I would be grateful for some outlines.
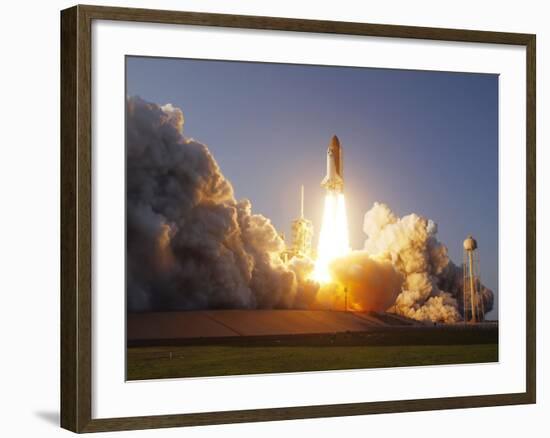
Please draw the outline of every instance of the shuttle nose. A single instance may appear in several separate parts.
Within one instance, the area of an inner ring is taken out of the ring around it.
[[[333,147],[340,147],[340,143],[338,137],[335,135],[333,135],[331,139],[330,146]]]

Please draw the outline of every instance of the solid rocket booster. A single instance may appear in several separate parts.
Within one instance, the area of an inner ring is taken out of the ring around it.
[[[327,165],[326,175],[320,185],[328,191],[342,193],[344,185],[343,180],[343,152],[338,137],[334,134],[329,144],[327,151]]]

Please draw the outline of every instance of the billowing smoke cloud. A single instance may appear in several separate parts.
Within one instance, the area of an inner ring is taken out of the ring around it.
[[[136,97],[127,99],[127,302],[129,311],[235,308],[323,308],[342,309],[346,300],[350,309],[388,311],[419,320],[454,322],[461,319],[462,301],[462,270],[449,260],[446,247],[436,239],[436,223],[414,214],[398,219],[386,205],[377,203],[365,215],[364,228],[367,238],[363,249],[336,260],[329,266],[334,282],[322,286],[310,279],[315,261],[295,257],[285,264],[282,257],[285,244],[268,218],[253,212],[249,200],[236,201],[230,181],[226,180],[207,146],[183,136],[184,119],[182,111],[170,105],[158,106]],[[489,311],[493,304],[493,292],[483,287],[482,296],[485,310]]]
[[[366,214],[364,221],[364,231],[367,236],[363,250],[372,257],[389,262],[402,276],[404,280],[399,294],[388,310],[413,319],[453,323],[461,319],[463,274],[462,268],[457,267],[449,258],[446,246],[436,239],[437,225],[432,221],[413,213],[398,219],[385,204],[376,203]],[[482,286],[482,298],[485,311],[491,310],[493,303],[493,292]]]
[[[310,277],[314,270],[315,265],[314,261],[307,257],[293,257],[288,264],[289,268],[293,271],[296,277],[297,286],[293,308],[306,309],[317,308],[318,306],[317,302],[320,285],[310,278]]]
[[[287,267],[280,257],[285,245],[268,218],[252,213],[249,200],[236,202],[231,185],[223,176],[215,160],[206,146],[183,136],[184,117],[181,110],[170,105],[158,106],[136,97],[127,99],[127,287],[128,307],[130,311],[217,308],[265,308],[292,307],[296,298],[314,294],[305,283],[298,288],[297,279],[305,267]]]
[[[311,306],[315,308],[339,310],[372,311],[385,311],[392,306],[400,292],[403,282],[403,277],[388,260],[370,254],[363,250],[361,251],[353,251],[345,256],[332,261],[329,266],[332,282],[321,285]]]

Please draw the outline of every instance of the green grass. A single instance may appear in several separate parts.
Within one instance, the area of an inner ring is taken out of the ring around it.
[[[451,345],[359,346],[267,346],[217,345],[146,347],[129,347],[127,357],[127,379],[134,380],[185,377],[195,377],[330,370],[411,366],[494,362],[498,361],[498,343],[487,344]]]

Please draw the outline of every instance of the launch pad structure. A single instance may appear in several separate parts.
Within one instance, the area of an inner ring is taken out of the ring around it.
[[[300,216],[292,222],[292,243],[291,250],[289,255],[300,257],[313,257],[312,250],[313,228],[312,222],[304,217],[304,185],[301,186]]]
[[[314,232],[312,222],[304,217],[304,187],[302,184],[300,195],[300,216],[291,222],[291,242],[282,253],[282,260],[286,263],[294,257],[301,257],[314,258],[315,254],[313,250],[312,242]],[[285,240],[283,234],[282,236],[283,240]]]

